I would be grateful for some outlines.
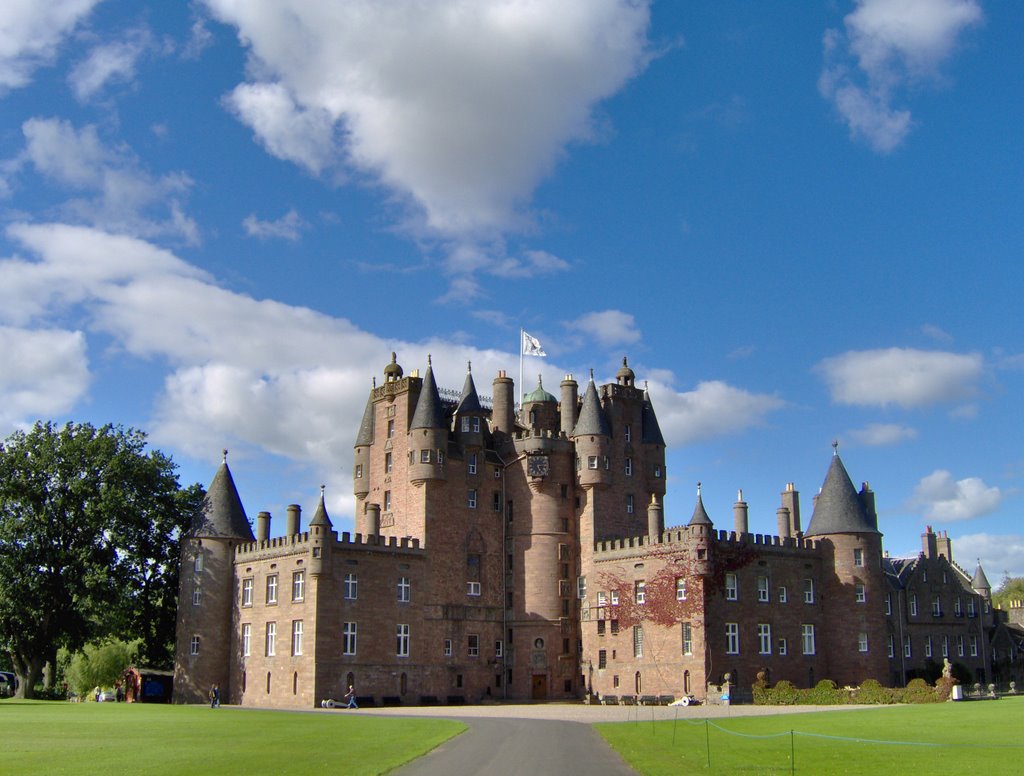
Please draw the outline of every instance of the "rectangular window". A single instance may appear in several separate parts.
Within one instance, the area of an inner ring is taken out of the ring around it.
[[[802,651],[804,655],[812,655],[816,654],[815,632],[815,626],[812,624],[801,624]]]
[[[481,583],[477,581],[468,581],[467,584],[467,595],[472,596],[481,596]]]
[[[493,511],[497,512],[501,512],[501,495],[499,491],[494,491],[492,495],[492,503]]]
[[[390,419],[387,423],[387,439],[393,439],[395,432],[395,421]]]
[[[857,567],[861,567],[864,565],[863,560],[863,550],[860,548],[854,548],[853,552],[854,566]]]
[[[357,655],[357,623],[353,622],[345,622],[343,625],[343,655]]]
[[[654,465],[654,478],[660,479],[662,475],[662,467],[659,465]]]
[[[638,604],[644,604],[646,595],[645,592],[645,582],[639,580],[635,582],[634,588],[635,596],[635,602]]]
[[[251,655],[251,624],[247,623],[242,625],[242,653],[245,658]]]
[[[503,640],[495,640],[495,658],[503,658]]]
[[[479,656],[479,636],[476,634],[468,634],[468,657],[475,657]]]
[[[918,613],[917,598],[916,594],[912,594],[909,604],[909,612],[911,616],[917,616]]]
[[[858,651],[862,653],[868,652],[868,637],[866,632],[860,632],[858,635]]]
[[[355,574],[350,573],[345,575],[343,585],[343,597],[349,600],[353,600],[357,599],[358,593],[358,580]]]
[[[855,585],[855,599],[857,603],[866,603],[866,593],[865,586],[859,583]]]
[[[727,573],[725,576],[725,596],[726,600],[738,600],[738,586],[737,575],[734,573]]]
[[[411,584],[409,578],[405,577],[400,577],[397,584],[397,599],[399,602],[408,603],[411,599]]]
[[[626,423],[624,430],[624,442],[631,442],[631,425]]]
[[[293,601],[304,601],[304,571],[293,572],[292,597]]]
[[[911,638],[908,634],[904,639],[904,657],[908,658],[912,657],[912,645]]]
[[[588,456],[588,469],[594,470],[598,469],[598,456]]]
[[[598,657],[599,657],[598,664],[598,669],[605,669],[607,666],[607,651],[603,649],[599,650]]]
[[[390,474],[393,470],[393,456],[391,452],[385,452],[385,473]]]
[[[354,477],[356,479],[361,479],[363,475],[363,468],[362,464],[355,464]]]
[[[925,643],[925,658],[932,658],[932,636],[927,636]]]
[[[885,613],[887,616],[891,616],[892,612],[891,594],[886,594],[885,601]]]
[[[779,591],[779,603],[787,603],[788,599],[788,591],[786,586],[780,586]]]
[[[266,584],[266,604],[276,604],[278,599],[278,576],[275,574],[267,577]]]
[[[197,587],[193,590],[192,601],[192,606],[198,606],[201,604],[202,594],[201,588]]]
[[[948,636],[942,636],[942,656],[945,658],[949,656],[949,647]]]
[[[420,463],[427,464],[431,462],[431,449],[424,449],[420,451]]]
[[[276,622],[269,622],[266,624],[265,639],[265,652],[266,656],[276,656]]]
[[[960,658],[964,656],[964,639],[962,635],[958,635],[956,638],[957,642],[957,654]]]
[[[292,656],[303,655],[303,620],[295,620],[292,624]]]
[[[611,606],[615,606],[619,605],[619,595],[618,591],[612,590],[610,596],[611,594]]]
[[[203,554],[197,554],[194,561],[194,572],[203,572]]]
[[[811,578],[804,578],[804,604],[814,604],[815,600],[814,585],[814,580]]]
[[[477,462],[477,453],[472,453],[468,455],[467,464],[467,468],[468,474],[473,475],[477,474],[478,469]]]
[[[643,657],[643,647],[644,635],[642,626],[633,626],[633,635],[634,657],[637,658]]]
[[[633,472],[633,467],[632,458],[628,457],[625,460],[625,476],[632,476]]]
[[[941,617],[942,615],[941,600],[939,596],[934,596],[932,603],[932,617]]]
[[[396,627],[396,656],[401,657],[409,657],[410,636],[409,624],[398,624]]]
[[[634,494],[627,494],[626,499],[626,510],[627,514],[634,514]]]
[[[963,614],[962,601],[960,597],[956,597],[954,604],[954,615],[957,617],[961,617]]]
[[[677,577],[675,581],[676,601],[683,601],[687,599],[686,579],[682,577]]]
[[[597,635],[601,636],[605,635],[606,627],[606,620],[600,619],[595,622],[597,622]]]
[[[786,638],[779,638],[778,641],[778,654],[781,656],[786,656],[788,649],[788,643]]]
[[[199,655],[200,643],[200,637],[197,635],[192,635],[190,642],[190,655]]]
[[[685,621],[682,625],[682,651],[684,655],[690,655],[693,653],[692,638],[692,630],[691,623]]]
[[[467,415],[461,418],[461,431],[467,434],[470,430],[470,419]]]
[[[577,598],[580,600],[585,600],[586,596],[587,583],[586,582],[586,575],[582,575],[577,578]]]
[[[762,624],[758,624],[758,632],[759,654],[763,655],[767,655],[771,654],[771,628],[770,624],[760,623]]]
[[[472,509],[476,509],[477,505],[477,493],[476,489],[469,489],[467,493],[467,503],[468,507]]]
[[[976,616],[976,611],[975,600],[972,596],[972,598],[968,598],[967,605],[967,616],[972,618]]]
[[[478,416],[474,416],[471,418],[472,430],[475,434],[480,432],[480,419]]]
[[[770,598],[769,581],[767,577],[763,576],[759,576],[757,579],[757,596],[759,602],[769,602]]]
[[[444,650],[443,652],[444,656],[449,657],[452,655],[452,639],[444,639]]]
[[[607,602],[607,596],[606,592],[602,591],[597,593],[597,605],[600,607],[606,606]]]
[[[888,636],[888,658],[894,658],[895,653],[894,650],[894,637],[891,633]]]
[[[726,654],[739,654],[739,634],[738,623],[729,623],[725,623],[726,647]]]
[[[978,645],[977,636],[973,635],[970,638],[970,654],[973,658],[978,656]]]
[[[392,508],[391,490],[384,491],[383,506],[383,512],[390,512]]]

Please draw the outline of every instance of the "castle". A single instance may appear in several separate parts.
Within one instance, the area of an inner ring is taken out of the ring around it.
[[[374,382],[355,441],[353,484],[357,504],[355,534],[334,532],[322,495],[304,532],[299,505],[287,509],[283,535],[272,536],[270,514],[259,512],[254,535],[225,460],[210,485],[205,508],[182,543],[174,693],[176,702],[199,702],[216,682],[226,702],[245,705],[311,708],[353,686],[364,701],[400,704],[661,696],[717,700],[723,684],[749,689],[757,674],[807,687],[825,678],[846,685],[872,678],[890,686],[937,671],[946,657],[976,681],[1021,677],[1021,632],[999,628],[981,565],[972,577],[953,561],[950,539],[926,530],[921,555],[905,560],[884,554],[872,490],[854,487],[836,451],[804,531],[798,492],[791,483],[782,491],[775,535],[748,532],[748,506],[738,494],[731,531],[716,530],[698,491],[692,518],[680,527],[664,527],[665,443],[648,390],[639,388],[625,358],[614,383],[596,386],[592,374],[582,394],[571,374],[560,383],[558,399],[538,383],[515,410],[513,380],[499,371],[489,401],[478,395],[470,368],[461,393],[439,390],[429,361],[424,375],[406,375],[393,354],[380,385]]]

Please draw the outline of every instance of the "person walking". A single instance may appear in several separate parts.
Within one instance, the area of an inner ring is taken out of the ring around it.
[[[356,702],[356,697],[353,686],[349,685],[347,693],[345,694],[344,699],[347,703],[346,708],[352,708],[357,709],[359,708]]]
[[[215,682],[210,689],[209,696],[211,704],[211,708],[219,708],[219,685]]]

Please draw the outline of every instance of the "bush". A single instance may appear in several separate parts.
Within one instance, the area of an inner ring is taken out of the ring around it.
[[[914,679],[904,688],[886,688],[874,679],[865,680],[853,693],[838,687],[834,681],[826,679],[819,681],[815,687],[810,689],[799,689],[785,679],[770,688],[761,676],[753,686],[754,703],[758,705],[839,705],[849,703],[865,704],[924,703],[936,703],[948,699],[952,682],[946,685],[941,679],[934,688],[921,678]]]
[[[840,705],[848,702],[849,698],[849,694],[844,690],[840,690],[837,686],[835,682],[829,679],[823,679],[817,683],[815,687],[807,692],[807,698],[805,702],[816,705]]]

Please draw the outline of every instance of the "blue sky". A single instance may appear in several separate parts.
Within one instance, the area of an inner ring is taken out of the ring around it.
[[[727,529],[737,489],[743,488],[754,532],[773,532],[780,491],[795,482],[807,521],[836,439],[852,479],[872,483],[890,553],[915,553],[925,524],[950,533],[956,559],[970,571],[980,557],[991,580],[1024,573],[1021,492],[1022,299],[1024,68],[1019,4],[968,0],[868,0],[787,6],[750,2],[443,0],[147,3],[91,0],[9,0],[0,11],[0,421],[4,434],[42,418],[136,425],[179,462],[183,480],[209,482],[225,446],[249,515],[298,502],[310,511],[324,482],[335,526],[350,529],[352,442],[369,387],[395,349],[405,370],[424,369],[430,353],[440,384],[460,388],[468,360],[483,394],[499,368],[519,376],[518,329],[540,338],[549,357],[526,360],[527,391],[541,372],[549,390],[567,373],[609,382],[624,357],[646,382],[669,445],[666,523],[687,522],[699,480],[709,515]]]

